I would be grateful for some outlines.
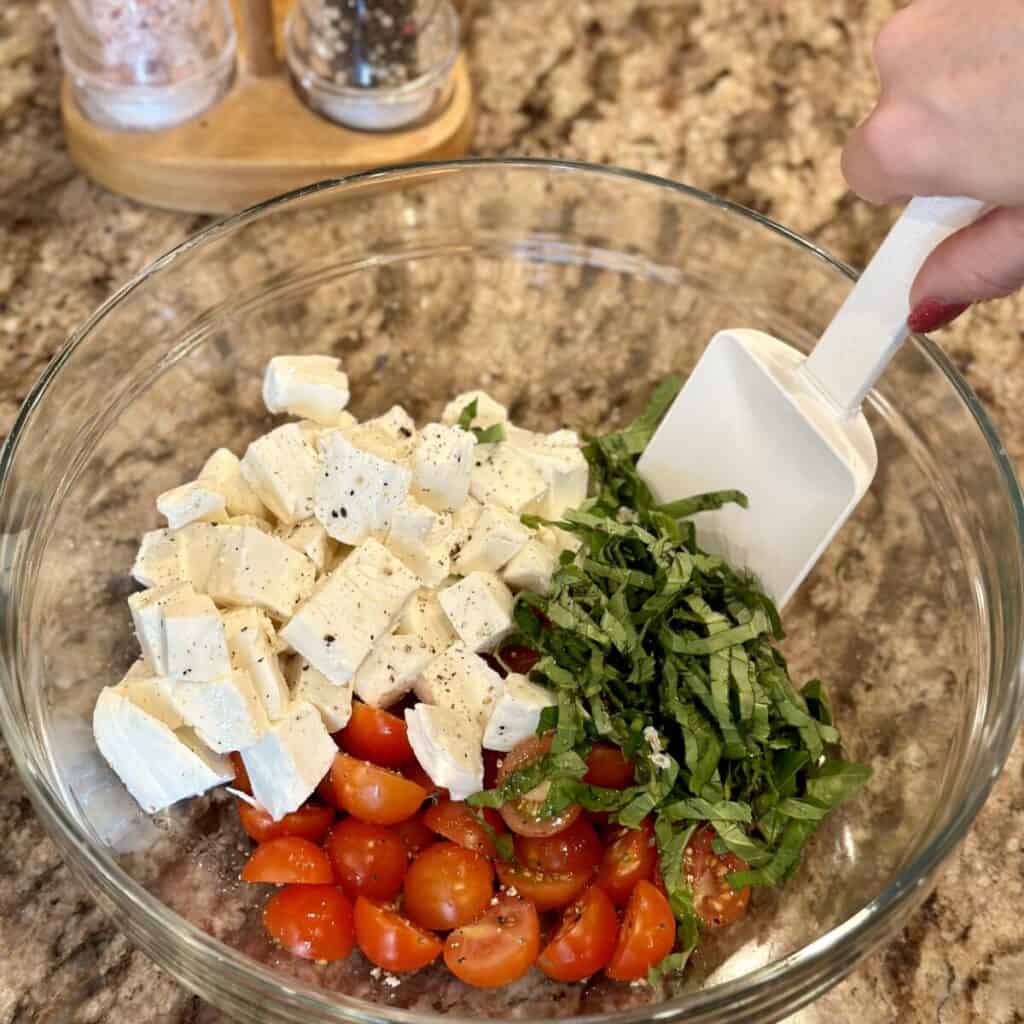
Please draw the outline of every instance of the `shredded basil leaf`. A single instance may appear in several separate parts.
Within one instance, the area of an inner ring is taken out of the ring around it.
[[[473,399],[462,409],[456,425],[463,430],[470,431],[474,434],[478,443],[482,444],[497,443],[505,440],[506,434],[504,427],[500,422],[485,428],[473,427],[472,423],[478,414],[478,399]]]

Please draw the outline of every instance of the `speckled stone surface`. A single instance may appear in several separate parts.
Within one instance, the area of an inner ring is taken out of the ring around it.
[[[693,183],[762,210],[857,264],[877,242],[893,214],[869,208],[848,196],[837,167],[840,140],[873,101],[870,40],[895,3],[886,0],[540,0],[480,0],[470,32],[469,53],[481,105],[476,153],[547,155],[626,165]],[[94,188],[74,171],[64,151],[57,112],[58,67],[50,3],[10,0],[0,9],[0,431],[5,431],[32,382],[72,329],[126,277],[206,223],[206,218],[148,210]],[[1019,744],[993,794],[929,901],[897,939],[814,1005],[791,1018],[804,1024],[983,1021],[1000,1024],[1024,1020],[1024,874],[1019,845],[1024,829],[1024,755]],[[142,1024],[223,1021],[223,1016],[187,993],[137,952],[79,889],[40,828],[5,753],[0,766],[0,1023],[82,1021]],[[943,336],[944,345],[986,404],[1018,466],[1024,458],[1024,373],[1020,368],[1022,301],[1011,300],[972,312]]]

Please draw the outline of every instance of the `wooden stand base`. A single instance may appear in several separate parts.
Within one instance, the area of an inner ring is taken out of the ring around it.
[[[377,133],[354,132],[324,119],[302,103],[284,72],[265,77],[248,76],[242,70],[226,98],[197,118],[176,127],[154,132],[110,131],[91,122],[79,110],[68,79],[63,82],[61,101],[64,129],[72,160],[85,174],[111,190],[157,207],[198,213],[228,213],[298,187],[371,168],[428,159],[450,159],[466,153],[472,134],[474,110],[471,84],[463,55],[455,64],[448,100],[433,119],[404,131]]]

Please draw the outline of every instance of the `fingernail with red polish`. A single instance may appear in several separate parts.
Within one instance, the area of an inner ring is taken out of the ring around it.
[[[912,311],[907,320],[907,325],[910,331],[916,333],[925,333],[933,331],[950,323],[969,308],[970,303],[945,303],[935,299],[928,298],[919,302]]]

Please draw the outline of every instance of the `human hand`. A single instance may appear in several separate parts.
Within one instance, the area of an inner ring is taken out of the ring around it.
[[[924,263],[911,289],[909,327],[919,331],[932,330],[952,320],[972,302],[1007,295],[1024,285],[1024,84],[1020,78],[1024,56],[1024,0],[916,0],[889,20],[876,40],[875,57],[882,91],[877,106],[851,137],[843,151],[843,171],[852,188],[866,200],[882,203],[923,195],[964,195],[994,204],[982,218],[946,239]]]

